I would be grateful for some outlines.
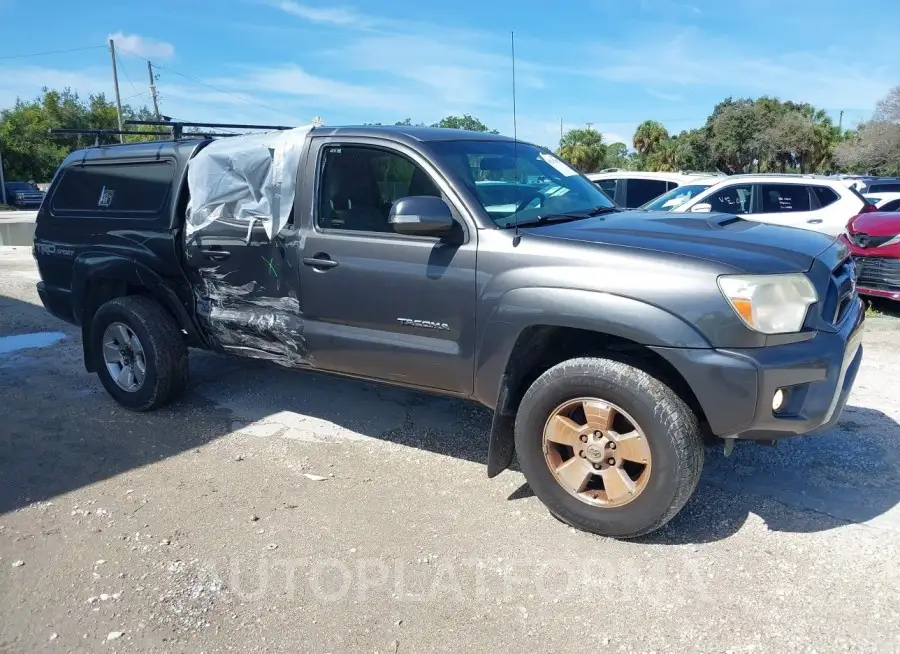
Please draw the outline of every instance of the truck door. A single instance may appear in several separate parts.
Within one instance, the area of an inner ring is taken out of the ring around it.
[[[226,351],[243,356],[265,359],[290,367],[308,365],[308,353],[302,335],[299,294],[297,290],[296,231],[289,228],[284,229],[270,240],[261,222],[251,222],[224,217],[204,227],[185,241],[185,258],[196,300],[198,315],[216,344]]]
[[[302,222],[300,284],[302,291],[305,335],[314,367],[351,375],[464,394],[472,392],[474,364],[477,233],[470,219],[436,169],[417,152],[395,143],[331,138],[314,139],[307,163],[305,193],[309,199],[298,213]],[[458,228],[452,237],[409,236],[395,233],[387,221],[391,204],[399,198],[424,195],[440,196],[449,204]]]

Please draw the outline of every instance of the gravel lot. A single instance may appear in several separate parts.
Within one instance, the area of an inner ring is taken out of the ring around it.
[[[543,652],[594,648],[616,652],[900,651],[900,319],[884,317],[869,319],[862,372],[840,426],[826,434],[771,446],[739,445],[730,459],[710,449],[701,488],[682,513],[662,531],[638,542],[618,542],[573,531],[550,517],[515,470],[488,481],[484,469],[490,414],[474,405],[193,352],[192,389],[186,400],[154,414],[139,415],[120,409],[82,367],[79,331],[46,315],[34,291],[35,271],[28,248],[0,250],[0,652],[202,651],[369,652],[496,651]],[[13,352],[4,336],[51,332]]]

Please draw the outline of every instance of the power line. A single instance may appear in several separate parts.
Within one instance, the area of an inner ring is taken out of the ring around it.
[[[155,68],[177,75],[197,84],[204,86],[223,94],[237,99],[243,102],[256,105],[271,111],[288,116],[294,117],[293,115],[255,100],[250,99],[227,91],[164,66],[157,63],[152,63]],[[139,55],[124,48],[118,47],[121,50],[146,61],[150,61]]]
[[[127,69],[124,66],[122,59],[116,53],[117,60],[121,68],[133,90],[136,94],[138,93],[137,89],[130,77],[131,76],[127,73]]]
[[[68,53],[100,48],[105,48],[105,46],[93,45],[91,46],[87,46],[76,48],[60,50],[21,54],[0,56],[0,60],[6,60],[11,59],[32,57],[56,54]]]

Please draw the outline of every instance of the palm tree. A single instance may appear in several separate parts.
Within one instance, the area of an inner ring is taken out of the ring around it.
[[[606,146],[602,141],[602,134],[589,125],[585,128],[579,128],[568,130],[561,140],[558,155],[579,171],[585,173],[593,172],[599,169],[606,156]]]
[[[660,122],[648,120],[640,124],[636,130],[633,139],[633,145],[638,154],[642,156],[647,157],[658,148],[659,144],[668,139],[669,135],[667,131]]]

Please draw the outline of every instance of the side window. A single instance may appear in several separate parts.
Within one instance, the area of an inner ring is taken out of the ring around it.
[[[887,203],[879,209],[879,211],[892,212],[900,211],[900,199],[896,199]]]
[[[752,186],[748,184],[734,185],[724,187],[713,193],[701,201],[710,204],[712,212],[718,212],[738,215],[750,213],[750,209],[752,192]]]
[[[636,208],[652,200],[666,192],[667,188],[667,183],[663,180],[637,179],[627,179],[627,194],[625,206],[628,208]]]
[[[810,188],[819,204],[819,208],[823,208],[832,204],[839,199],[839,195],[831,188],[823,186],[811,186]]]
[[[600,180],[594,183],[600,188],[601,192],[602,191],[608,196],[610,200],[615,201],[615,196],[618,179],[604,179],[604,180]]]
[[[760,184],[761,194],[761,213],[805,212],[811,210],[809,191],[807,186],[799,184]]]
[[[325,146],[322,151],[318,189],[317,222],[321,228],[376,232],[392,232],[388,218],[392,202],[404,197],[422,195],[442,196],[440,191],[425,171],[405,156],[395,152],[377,148],[361,146]]]
[[[146,214],[150,219],[162,211],[169,196],[175,165],[167,160],[144,163],[112,163],[77,165],[66,168],[52,196],[50,208],[54,215],[84,215],[108,218],[123,214],[132,215]]]

